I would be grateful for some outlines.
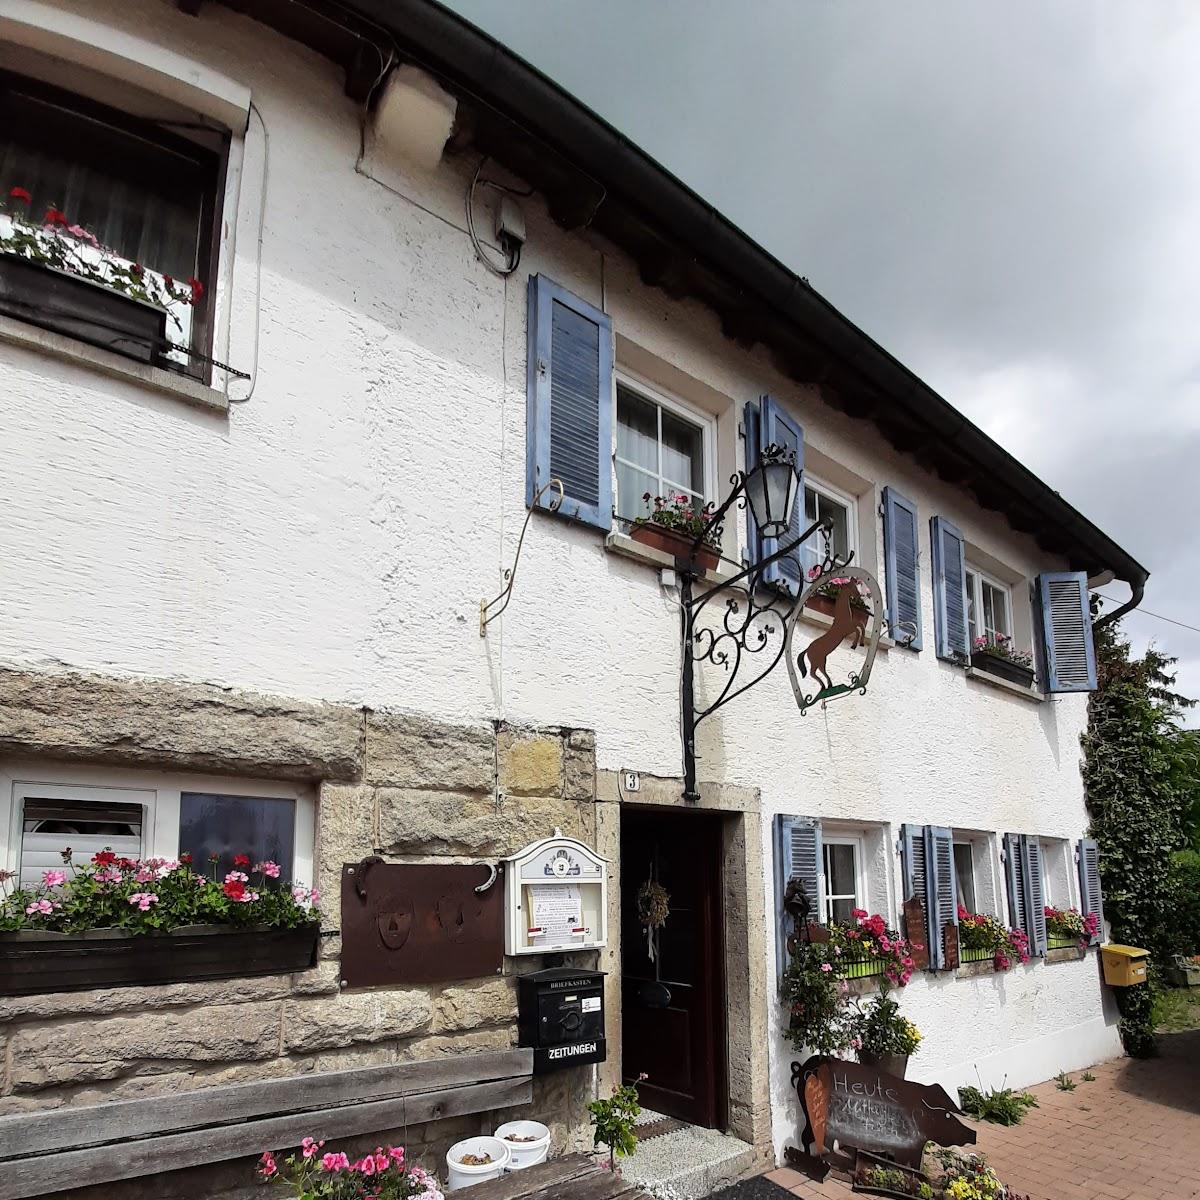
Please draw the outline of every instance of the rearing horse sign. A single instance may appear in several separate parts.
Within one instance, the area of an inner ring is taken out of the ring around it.
[[[818,702],[826,703],[845,695],[865,692],[877,649],[883,622],[882,594],[877,581],[868,571],[857,567],[835,566],[809,580],[790,615],[786,635],[786,654],[791,684],[801,713]],[[809,601],[816,594],[827,595],[831,589],[835,591],[833,625],[801,649],[796,646],[799,619]],[[831,656],[840,649],[848,637],[850,650],[865,649],[862,659],[854,658],[858,669],[850,669],[843,682],[835,682],[829,667]]]

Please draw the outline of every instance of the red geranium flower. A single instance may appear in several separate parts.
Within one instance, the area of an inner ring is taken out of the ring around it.
[[[9,197],[27,204],[31,203],[32,199],[31,193],[25,188],[18,186],[15,186],[10,189]]]
[[[235,867],[248,867],[251,862],[250,856],[243,854],[238,854],[233,857],[233,863]]]
[[[47,226],[55,224],[68,225],[69,221],[65,213],[54,207],[49,207],[46,211],[44,218],[44,222]]]
[[[139,278],[143,272],[143,267],[137,263],[133,263],[130,268],[130,273]]]
[[[194,277],[190,277],[187,282],[192,292],[193,301],[197,301],[204,295],[204,287],[202,283]]]
[[[180,855],[180,862],[185,865],[190,865],[193,860],[193,855],[189,852],[185,852]]]
[[[239,880],[232,880],[224,883],[223,888],[224,893],[230,900],[241,901],[245,893],[245,885]]]
[[[113,851],[105,849],[95,854],[92,859],[93,864],[104,866],[115,864],[117,857]]]

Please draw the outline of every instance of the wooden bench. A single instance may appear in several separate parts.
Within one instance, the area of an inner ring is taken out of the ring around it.
[[[581,1154],[576,1154],[506,1175],[499,1179],[474,1185],[464,1194],[471,1200],[652,1200],[638,1186],[596,1166],[592,1160]]]
[[[163,1163],[179,1169],[296,1146],[306,1134],[332,1140],[528,1103],[532,1100],[532,1049],[518,1049],[335,1072],[317,1073],[174,1093],[166,1096],[0,1117],[0,1200],[21,1200],[73,1187],[133,1178],[163,1170]]]

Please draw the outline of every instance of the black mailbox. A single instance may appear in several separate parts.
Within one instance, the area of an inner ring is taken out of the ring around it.
[[[603,972],[565,967],[555,967],[519,977],[518,1029],[520,1046],[534,1048],[534,1073],[543,1073],[571,1066],[606,1061],[606,1046],[604,1033]]]

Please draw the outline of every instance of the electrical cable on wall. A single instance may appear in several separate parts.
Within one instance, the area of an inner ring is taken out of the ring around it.
[[[474,216],[474,200],[477,187],[487,186],[499,191],[519,195],[524,194],[490,180],[480,180],[480,174],[487,159],[486,155],[478,164],[467,189],[465,207],[467,230],[478,259],[489,271],[498,276],[504,278],[515,272],[519,265],[521,257],[521,245],[519,241],[508,241],[501,236],[507,256],[506,264],[498,264],[485,249],[476,230]]]

